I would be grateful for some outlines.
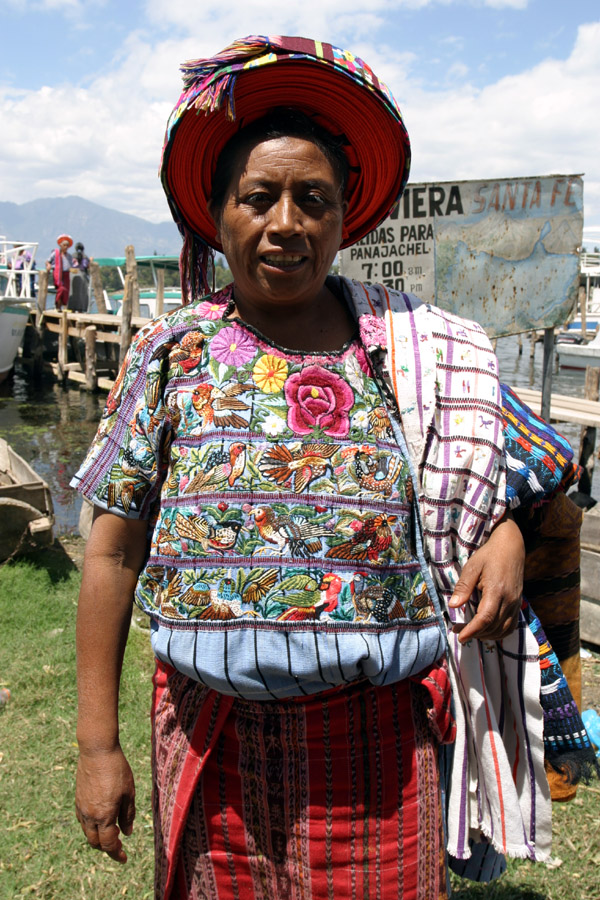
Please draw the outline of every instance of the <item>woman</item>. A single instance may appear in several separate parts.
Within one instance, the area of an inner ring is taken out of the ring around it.
[[[73,265],[73,260],[71,255],[68,251],[73,244],[72,238],[66,234],[60,234],[57,239],[58,248],[54,249],[46,262],[46,268],[48,272],[52,272],[54,284],[56,289],[55,300],[55,306],[57,310],[67,306],[69,300],[70,284],[70,270]]]
[[[69,308],[75,311],[86,311],[89,303],[89,272],[90,260],[86,253],[83,243],[77,242],[75,245],[75,252],[73,256],[72,269],[71,298],[69,304]]]
[[[249,897],[446,897],[443,809],[446,801],[456,821],[447,839],[455,856],[469,857],[469,840],[486,833],[500,851],[542,859],[549,849],[548,789],[544,774],[537,641],[519,614],[524,542],[507,508],[497,365],[481,329],[409,297],[327,276],[338,249],[356,241],[384,218],[407,182],[409,141],[392,96],[362,61],[327,45],[296,38],[250,38],[185,68],[186,88],[169,122],[162,164],[163,184],[184,239],[182,280],[187,306],[148,325],[139,335],[109,399],[96,441],[73,483],[98,506],[87,550],[78,617],[79,739],[77,814],[89,842],[121,862],[126,859],[118,834],[132,832],[134,781],[118,740],[118,685],[133,596],[152,618],[152,643],[158,661],[153,709],[157,897]],[[447,614],[454,620],[448,646],[459,731],[449,801],[442,798],[438,748],[455,737],[447,663]],[[234,284],[204,300],[209,247],[225,252]],[[463,388],[465,367],[450,361],[458,346],[469,353],[474,393]],[[494,425],[481,441],[475,423],[483,408]],[[476,586],[482,593],[478,607],[462,613]]]

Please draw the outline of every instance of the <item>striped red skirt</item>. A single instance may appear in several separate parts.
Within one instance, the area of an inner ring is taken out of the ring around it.
[[[447,897],[445,856],[438,758],[439,741],[453,739],[453,725],[449,712],[450,689],[445,667],[437,665],[412,680],[381,688],[364,681],[296,701],[254,702],[221,695],[164,666],[155,675],[153,767],[157,900],[389,900],[435,900]]]

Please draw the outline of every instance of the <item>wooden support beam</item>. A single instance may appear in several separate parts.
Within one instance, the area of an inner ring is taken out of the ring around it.
[[[583,471],[579,483],[579,491],[591,495],[597,433],[597,429],[595,423],[585,424],[581,430],[579,454],[579,463]],[[587,367],[585,378],[585,398],[590,401],[598,402],[600,389],[600,367]]]
[[[140,296],[137,269],[137,263],[135,257],[135,251],[133,245],[129,245],[125,248],[126,262],[126,277],[131,276],[131,284],[130,289],[132,309],[131,316],[140,316]]]
[[[38,280],[37,298],[34,325],[34,337],[32,343],[32,373],[34,381],[39,384],[43,378],[43,320],[48,288],[48,274],[47,270],[43,269],[39,271]]]
[[[92,287],[98,313],[101,314],[107,314],[108,312],[106,305],[100,268],[99,264],[92,260],[90,263],[90,272]]]
[[[156,315],[157,317],[163,314],[164,310],[164,301],[165,279],[165,269],[157,269],[156,274],[157,283],[156,284]]]
[[[97,370],[96,343],[97,329],[93,326],[88,326],[85,330],[85,342],[86,388],[91,391],[96,391],[98,384]]]
[[[128,273],[125,278],[125,284],[122,304],[121,327],[121,335],[119,361],[119,365],[122,365],[130,345],[132,334],[131,324],[132,312],[132,276]]]
[[[37,329],[40,327],[42,316],[43,318],[47,298],[48,288],[48,273],[45,269],[39,270],[38,279],[37,302],[35,325]]]
[[[58,339],[58,362],[60,377],[64,380],[67,369],[68,357],[68,311],[65,309],[60,312],[60,327]]]

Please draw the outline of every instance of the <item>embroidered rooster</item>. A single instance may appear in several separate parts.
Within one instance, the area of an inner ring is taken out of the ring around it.
[[[392,531],[390,527],[397,521],[397,516],[385,514],[380,514],[366,519],[363,523],[359,523],[355,533],[350,539],[330,548],[324,555],[329,558],[377,561],[390,547],[392,543]]]
[[[330,460],[335,453],[337,448],[335,444],[316,443],[302,444],[301,449],[291,450],[285,445],[275,445],[264,454],[259,464],[259,469],[265,476],[279,485],[292,485],[294,492],[300,493],[313,481],[333,469]]]
[[[192,403],[201,420],[203,431],[214,422],[215,427],[245,429],[249,424],[236,412],[249,410],[250,406],[237,398],[239,394],[251,388],[248,384],[228,384],[224,389],[207,384],[199,384],[192,393]]]
[[[324,525],[309,522],[305,516],[299,514],[291,516],[279,516],[270,508],[261,506],[253,507],[246,505],[243,510],[254,519],[259,532],[264,541],[276,545],[281,554],[288,552],[292,557],[306,558],[321,551],[321,537],[330,534],[330,529]]]
[[[226,481],[231,488],[243,472],[246,464],[246,449],[244,444],[235,441],[228,450],[214,450],[208,454],[202,471],[195,476],[186,486],[184,493],[189,494],[199,492],[216,487]]]

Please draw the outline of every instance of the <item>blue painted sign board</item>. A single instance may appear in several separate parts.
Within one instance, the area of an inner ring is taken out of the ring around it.
[[[419,298],[481,323],[491,337],[513,334],[562,325],[575,307],[579,282],[579,251],[582,241],[583,219],[583,178],[579,175],[557,175],[538,177],[437,183],[410,184],[395,210],[385,222],[358,243],[340,252],[341,274],[367,282],[380,282],[390,287],[415,293]]]

